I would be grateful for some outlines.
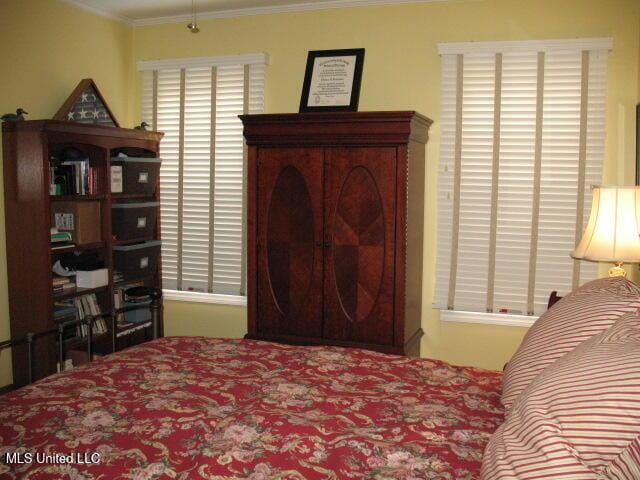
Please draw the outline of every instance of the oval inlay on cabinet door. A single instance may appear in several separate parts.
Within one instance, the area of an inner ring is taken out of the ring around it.
[[[314,232],[312,204],[305,180],[299,171],[292,166],[287,166],[280,173],[273,189],[268,211],[268,220],[266,241],[269,279],[276,305],[284,315],[295,313],[304,303],[308,293],[313,273],[314,251]]]
[[[333,267],[337,292],[344,312],[350,321],[360,321],[366,319],[375,305],[379,294],[383,275],[385,246],[383,209],[379,191],[374,179],[367,169],[360,165],[351,170],[344,181],[337,204],[333,230]]]

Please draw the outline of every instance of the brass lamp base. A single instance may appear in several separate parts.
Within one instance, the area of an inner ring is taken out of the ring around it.
[[[609,277],[625,277],[627,276],[627,272],[622,268],[623,262],[616,262],[614,267],[608,270]]]

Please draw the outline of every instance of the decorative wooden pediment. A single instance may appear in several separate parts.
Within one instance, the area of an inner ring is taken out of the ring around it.
[[[77,86],[72,93],[54,116],[54,120],[70,121],[82,123],[87,123],[118,127],[120,126],[117,120],[111,111],[95,83],[92,79],[83,79]]]

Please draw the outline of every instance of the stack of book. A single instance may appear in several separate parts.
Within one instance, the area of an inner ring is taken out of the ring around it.
[[[75,277],[70,277],[54,276],[52,280],[53,294],[60,294],[65,293],[75,288],[76,288]]]
[[[63,323],[67,321],[77,320],[77,315],[78,313],[76,308],[63,302],[56,302],[54,305],[54,322],[57,324]],[[78,326],[69,326],[64,328],[63,335],[63,340],[71,340],[81,336]]]
[[[60,232],[55,228],[51,228],[50,241],[52,250],[64,248],[75,245],[72,241],[72,237],[71,232]]]
[[[55,303],[54,318],[59,324],[61,321],[56,319],[56,312],[60,312],[58,316],[67,315],[62,322],[71,319],[83,320],[88,316],[92,316],[99,315],[101,312],[97,298],[95,294],[90,294],[60,301]],[[93,324],[92,334],[102,334],[108,332],[108,327],[104,318],[99,318]],[[85,337],[87,334],[87,326],[83,324],[77,326],[75,330],[75,337]]]
[[[56,165],[50,165],[50,195],[79,195],[94,194],[98,192],[98,177],[97,168],[91,166],[87,158],[82,160],[68,160]]]
[[[80,319],[83,319],[90,315],[97,315],[101,313],[97,298],[95,294],[90,294],[74,298],[75,303]],[[107,325],[104,318],[98,318],[93,325],[93,334],[99,334],[106,333],[108,330]],[[83,330],[81,335],[86,337],[87,329],[86,325],[82,325]]]

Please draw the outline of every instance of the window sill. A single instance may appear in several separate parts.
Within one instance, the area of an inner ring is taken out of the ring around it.
[[[528,328],[537,320],[538,316],[514,315],[510,314],[490,313],[450,310],[440,310],[440,320],[444,322],[481,324],[505,326],[512,326]]]
[[[231,295],[218,294],[171,290],[163,290],[163,299],[170,301],[175,301],[227,305],[246,307],[247,301],[245,296]]]

